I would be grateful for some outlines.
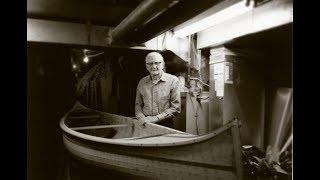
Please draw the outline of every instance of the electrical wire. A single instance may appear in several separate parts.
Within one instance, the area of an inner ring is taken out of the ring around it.
[[[94,57],[98,56],[102,54],[104,54],[104,52],[101,52],[96,54],[90,55],[85,55],[89,58],[90,57]]]
[[[205,83],[200,79],[198,78],[194,78],[190,77],[190,80],[197,80],[204,85],[209,86],[207,87],[211,87],[207,84]]]

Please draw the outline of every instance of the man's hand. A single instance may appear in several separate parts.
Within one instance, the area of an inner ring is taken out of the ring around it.
[[[138,118],[138,124],[142,126],[146,125],[145,124],[145,117],[140,117],[142,118]]]
[[[148,116],[145,118],[145,122],[148,123],[154,123],[158,121],[158,118],[155,116]]]
[[[157,116],[146,116],[148,117],[140,118],[138,119],[139,123],[139,124],[144,125],[147,123],[156,123],[158,120]]]

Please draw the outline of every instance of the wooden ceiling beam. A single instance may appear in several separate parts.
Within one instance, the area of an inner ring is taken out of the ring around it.
[[[27,18],[27,42],[36,43],[50,43],[63,45],[75,47],[91,47],[105,49],[106,47],[111,48],[124,48],[129,49],[152,50],[157,50],[152,47],[121,45],[123,46],[115,45],[110,45],[107,43],[107,39],[113,27],[91,25],[91,27],[85,24],[75,23],[62,22],[43,20],[37,19],[33,19]]]
[[[115,26],[119,24],[135,7],[124,5],[114,5],[100,4],[88,1],[84,1],[58,0],[28,0],[27,7],[27,17],[32,18],[63,21],[84,23],[87,21],[91,21],[92,24],[98,25]]]

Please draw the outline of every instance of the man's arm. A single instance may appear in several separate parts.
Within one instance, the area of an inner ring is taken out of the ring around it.
[[[167,109],[163,112],[156,116],[158,119],[158,121],[165,120],[163,119],[171,118],[175,116],[179,113],[180,113],[181,106],[180,105],[180,95],[179,82],[178,78],[175,77],[173,83],[172,82],[172,87],[170,93],[170,108]]]
[[[140,89],[140,81],[137,87],[136,93],[135,108],[135,116],[139,119],[145,118],[145,114],[144,116],[142,109],[143,105],[143,100],[141,96]]]

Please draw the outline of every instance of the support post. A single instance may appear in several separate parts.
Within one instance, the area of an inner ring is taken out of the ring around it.
[[[242,180],[243,178],[243,166],[242,149],[241,140],[240,136],[239,125],[239,121],[240,120],[236,119],[237,123],[237,125],[236,125],[231,128],[232,132],[233,144],[234,148],[234,152],[236,167],[236,172],[238,180]]]

